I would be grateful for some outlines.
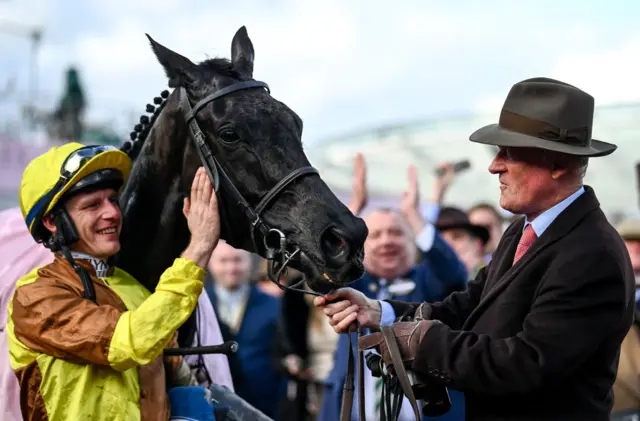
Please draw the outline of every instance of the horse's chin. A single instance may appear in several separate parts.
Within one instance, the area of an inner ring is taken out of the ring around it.
[[[302,251],[299,258],[293,266],[298,270],[304,274],[307,286],[312,290],[319,293],[324,294],[328,293],[339,288],[345,287],[354,281],[362,277],[364,270],[361,260],[351,262],[344,268],[337,270],[323,270]]]

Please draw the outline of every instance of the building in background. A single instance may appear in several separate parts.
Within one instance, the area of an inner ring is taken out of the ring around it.
[[[304,147],[311,162],[319,171],[324,181],[343,199],[347,200],[352,181],[352,162],[356,153],[362,152],[366,158],[368,170],[368,185],[374,202],[378,204],[395,204],[407,183],[407,167],[414,163],[419,170],[422,198],[430,198],[435,166],[442,160],[457,161],[467,158],[471,163],[471,168],[458,176],[450,188],[445,199],[448,204],[468,207],[479,201],[488,201],[498,206],[499,192],[497,177],[488,173],[488,167],[497,150],[490,146],[472,143],[468,140],[470,134],[484,125],[497,122],[498,115],[469,115],[451,118],[430,119],[380,127],[316,142]],[[640,103],[597,107],[594,120],[594,138],[617,144],[619,148],[611,156],[590,160],[585,183],[595,188],[604,210],[611,219],[618,219],[621,214],[638,214],[638,189],[634,166],[640,159]]]

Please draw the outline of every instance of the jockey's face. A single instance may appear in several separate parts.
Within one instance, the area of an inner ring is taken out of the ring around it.
[[[365,243],[365,253],[364,266],[369,273],[391,281],[407,272],[412,265],[412,255],[409,251],[411,244],[412,234],[407,224],[402,219],[396,212],[376,210],[369,214],[365,219],[369,233]]]
[[[232,290],[249,281],[252,267],[251,256],[248,252],[233,247],[229,245],[224,241],[220,241],[214,250],[208,265],[215,282],[226,289]]]
[[[119,237],[122,227],[122,216],[117,201],[117,192],[113,189],[107,188],[90,192],[76,194],[67,201],[67,210],[77,229],[80,240],[71,246],[72,250],[84,253],[96,258],[106,259],[116,254],[120,249]]]

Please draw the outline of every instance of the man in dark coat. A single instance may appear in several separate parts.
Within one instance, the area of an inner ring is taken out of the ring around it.
[[[536,78],[517,83],[511,90],[503,107],[499,124],[482,128],[471,135],[471,141],[499,146],[499,150],[488,170],[500,176],[500,207],[522,216],[507,229],[491,261],[462,292],[455,292],[441,302],[429,304],[375,301],[347,287],[325,298],[315,298],[315,305],[323,308],[335,330],[343,333],[353,321],[372,327],[392,316],[413,312],[412,320],[393,323],[392,327],[404,365],[430,382],[465,392],[467,420],[608,420],[612,405],[612,385],[615,379],[621,343],[632,322],[634,309],[634,276],[629,257],[621,238],[607,221],[592,188],[582,183],[589,157],[605,156],[613,152],[617,146],[591,138],[594,102],[590,95],[566,83],[544,78]],[[360,339],[360,349],[378,348],[386,364],[391,364],[390,354],[379,332]]]

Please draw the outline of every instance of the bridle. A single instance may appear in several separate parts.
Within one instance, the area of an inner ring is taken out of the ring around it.
[[[287,240],[286,235],[278,229],[269,227],[260,216],[271,202],[290,185],[301,177],[309,175],[319,175],[318,171],[309,165],[294,170],[282,179],[264,195],[256,206],[252,207],[236,187],[216,158],[196,120],[197,113],[210,103],[231,93],[246,89],[263,88],[270,92],[267,84],[260,81],[244,81],[228,86],[206,96],[192,107],[185,88],[179,87],[180,100],[191,138],[202,163],[213,185],[216,194],[220,194],[220,185],[223,183],[237,205],[241,207],[250,224],[250,234],[255,252],[263,249],[268,263],[268,278],[282,289],[288,289],[303,292],[310,292],[296,287],[303,283],[304,279],[295,285],[289,286],[280,283],[280,278],[285,272],[290,262],[300,254],[300,248]],[[229,227],[230,216],[225,214],[221,221]],[[294,247],[293,251],[288,249],[289,245]],[[233,230],[226,230],[232,235]],[[262,239],[262,244],[257,240]]]
[[[281,180],[264,195],[254,209],[235,186],[214,155],[205,137],[196,120],[197,113],[210,103],[231,93],[246,89],[263,88],[270,92],[267,84],[259,81],[245,81],[236,83],[210,94],[198,102],[192,108],[185,87],[179,87],[180,100],[191,138],[202,163],[213,185],[215,193],[220,195],[220,186],[223,182],[233,199],[243,210],[250,224],[250,233],[254,248],[257,252],[263,245],[268,264],[268,278],[281,289],[319,296],[324,294],[296,287],[305,282],[304,278],[292,285],[281,284],[280,279],[293,258],[300,254],[300,247],[289,243],[284,233],[278,229],[269,227],[263,220],[261,215],[269,204],[285,189],[295,181],[306,175],[320,175],[315,168],[307,166],[296,169]],[[349,333],[349,355],[347,373],[344,383],[340,421],[350,421],[354,396],[354,377],[355,373],[354,358],[351,335]],[[393,379],[387,378],[385,386],[388,391],[387,401],[391,393],[395,393],[393,409],[387,411],[387,415],[383,417],[384,421],[396,420],[399,415],[401,396],[397,395],[402,392]],[[359,379],[359,420],[365,421],[364,402],[364,354],[362,350],[357,350],[358,359],[357,363]],[[416,421],[420,421],[418,415],[416,402],[413,398],[411,404],[416,415]],[[222,223],[228,223],[230,215],[221,215]],[[399,355],[392,353],[395,362],[402,365]],[[361,326],[356,322],[358,338],[362,335]],[[292,251],[287,249],[288,244],[296,248]],[[414,397],[410,390],[405,392],[408,396]],[[386,340],[395,343],[395,337]],[[262,240],[262,245],[258,240],[257,233]],[[403,389],[406,383],[403,378]],[[331,281],[327,276],[327,281]]]

